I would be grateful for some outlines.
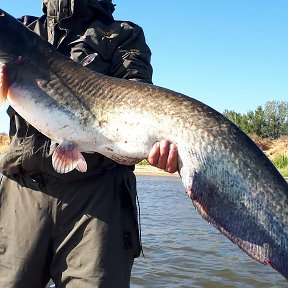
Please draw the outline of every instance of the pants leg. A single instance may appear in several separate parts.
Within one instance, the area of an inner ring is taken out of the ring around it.
[[[17,177],[17,181],[3,176],[0,185],[0,287],[11,288],[24,288],[22,287],[36,288],[45,287],[49,279],[49,260],[47,256],[49,248],[49,236],[51,228],[51,200],[49,196],[39,191],[39,187],[29,178]]]
[[[79,287],[84,288],[129,287],[131,270],[134,259],[140,252],[137,222],[136,218],[137,212],[135,201],[136,191],[136,183],[134,174],[127,167],[120,167],[106,172],[100,176],[90,177],[84,181],[62,182],[51,177],[47,177],[44,188],[28,177],[18,176],[11,179],[4,176],[1,181],[0,190],[0,287],[11,288],[36,288],[45,287],[50,277],[54,280],[57,288],[72,288]]]
[[[56,219],[56,228],[53,235],[53,248],[54,256],[51,266],[51,275],[57,288],[73,288],[77,287],[86,288],[125,288],[130,287],[130,276],[134,257],[138,255],[140,251],[137,222],[135,218],[136,209],[135,200],[136,188],[135,175],[125,167],[121,167],[107,172],[97,179],[93,178],[88,179],[84,182],[67,183],[63,186],[58,183],[48,183],[47,189],[65,191],[57,195],[59,202]]]

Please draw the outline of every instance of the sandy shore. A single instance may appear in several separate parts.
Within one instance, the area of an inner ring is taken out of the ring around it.
[[[152,166],[148,165],[136,165],[135,167],[135,171],[134,171],[136,175],[143,175],[164,176],[179,177],[179,176],[178,172],[174,173],[175,174],[168,173],[162,170]]]
[[[179,176],[178,172],[177,172],[173,174],[169,173],[157,168],[150,165],[136,165],[134,171],[135,175],[155,176],[178,177],[180,177]],[[1,157],[1,152],[0,155]]]

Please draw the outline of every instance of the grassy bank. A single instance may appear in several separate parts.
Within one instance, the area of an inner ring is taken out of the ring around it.
[[[268,139],[261,139],[253,137],[252,138],[255,142],[264,152],[271,161],[272,161],[275,166],[286,179],[288,179],[288,136],[284,136],[282,137],[274,140]]]
[[[278,156],[272,160],[272,161],[275,166],[285,178],[288,178],[288,156],[284,155],[280,155]]]

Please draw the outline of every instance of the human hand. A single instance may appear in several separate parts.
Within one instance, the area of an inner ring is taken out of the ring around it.
[[[166,140],[161,140],[160,142],[156,142],[152,147],[149,153],[147,160],[149,164],[170,173],[174,173],[177,171],[178,163],[178,152],[176,144],[170,142]]]

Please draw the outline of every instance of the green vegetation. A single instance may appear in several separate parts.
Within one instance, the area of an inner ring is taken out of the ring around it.
[[[142,166],[149,165],[148,161],[145,159],[136,164]]]
[[[235,124],[247,134],[251,135],[255,135],[262,139],[277,139],[283,136],[288,136],[288,102],[282,101],[269,101],[263,106],[258,106],[255,111],[249,111],[245,114],[242,114],[232,111],[225,110],[222,114]],[[274,164],[280,172],[285,178],[288,178],[288,157],[284,154],[276,157],[273,161]]]
[[[288,157],[284,155],[281,155],[277,157],[272,161],[273,163],[282,175],[286,178],[288,178]]]
[[[270,101],[265,104],[264,107],[260,106],[259,105],[255,111],[249,111],[245,114],[235,113],[237,112],[225,110],[222,114],[226,117],[240,128],[247,134],[252,135],[256,135],[262,138],[276,139],[280,137],[288,134],[288,102],[282,101]]]
[[[273,160],[274,165],[278,168],[281,169],[286,167],[287,165],[288,167],[288,157],[284,155],[281,155],[279,156]]]

